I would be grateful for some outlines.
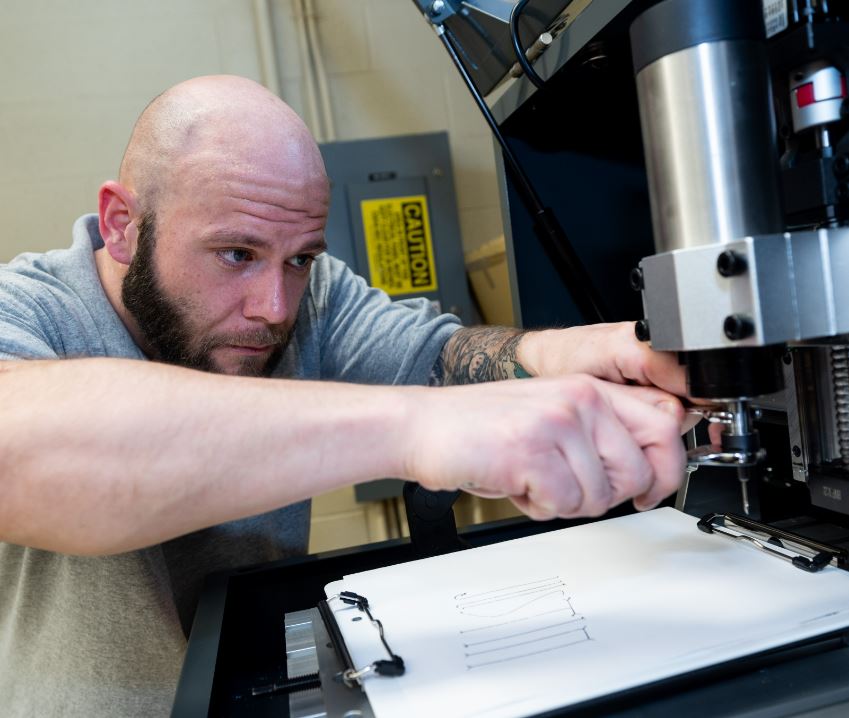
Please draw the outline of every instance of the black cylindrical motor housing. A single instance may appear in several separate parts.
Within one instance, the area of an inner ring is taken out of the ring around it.
[[[766,39],[762,0],[665,0],[642,13],[633,23],[630,31],[635,74],[639,73],[644,67],[665,56],[699,44],[730,40],[749,40],[760,41]]]
[[[680,353],[681,362],[687,365],[688,373],[688,394],[694,398],[715,399],[733,399],[747,397],[754,397],[779,391],[784,385],[781,363],[783,347],[755,347],[753,348],[734,348]]]

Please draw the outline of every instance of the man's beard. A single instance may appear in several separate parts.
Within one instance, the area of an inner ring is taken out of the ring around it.
[[[245,376],[268,376],[291,338],[292,328],[270,327],[244,332],[203,337],[193,341],[186,310],[168,296],[161,286],[155,264],[154,249],[156,241],[154,215],[146,212],[139,221],[137,249],[122,284],[122,302],[135,320],[145,340],[154,353],[155,360],[204,371],[224,373],[212,358],[212,350],[222,346],[276,346],[270,356],[262,361],[257,357],[244,357],[236,373]]]

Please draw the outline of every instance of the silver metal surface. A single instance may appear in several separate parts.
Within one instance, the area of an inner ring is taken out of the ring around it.
[[[543,32],[526,51],[526,56],[529,62],[533,62],[553,43],[553,37],[551,33],[547,32]],[[510,77],[517,78],[523,74],[523,70],[517,61],[511,68],[508,74]]]
[[[328,714],[325,709],[321,689],[317,688],[293,693],[289,697],[289,718],[326,718]]]
[[[690,465],[685,465],[685,475],[681,485],[676,493],[675,508],[683,513],[687,504],[687,498],[691,477],[694,472],[698,470],[699,466],[694,464]],[[688,450],[692,448],[696,445],[696,434],[695,427],[686,434],[685,440]]]
[[[748,494],[748,487],[749,477],[744,468],[740,468],[738,471],[738,478],[741,489],[741,496],[743,511],[746,516],[750,516],[750,502]]]
[[[705,245],[733,242],[748,235],[775,233],[783,230],[769,80],[764,47],[740,40],[701,44],[666,56],[643,68],[636,77],[651,204],[655,246],[658,253]]]
[[[747,402],[742,400],[736,400],[729,403],[728,412],[731,416],[730,428],[729,432],[735,435],[744,435],[750,433],[752,429]]]
[[[649,323],[652,347],[658,350],[685,351],[743,346],[760,346],[828,337],[849,332],[849,283],[844,279],[849,271],[849,229],[839,228],[749,237],[719,246],[709,245],[663,253],[644,258],[640,263],[644,279],[643,299],[645,315]],[[745,258],[748,269],[738,276],[722,277],[716,267],[719,254],[729,248]],[[737,340],[729,339],[724,330],[725,319],[731,315],[744,315],[751,320],[753,331],[750,337]]]
[[[284,624],[287,667],[287,674],[290,679],[318,673],[319,667],[316,652],[316,642],[313,627],[313,616],[311,611],[300,611],[286,614]]]
[[[717,423],[730,424],[732,421],[732,414],[726,409],[711,405],[713,406],[693,406],[686,409],[686,414],[697,415],[711,423]]]
[[[714,466],[737,467],[750,467],[755,466],[766,458],[766,450],[760,449],[756,452],[730,451],[719,450],[711,446],[700,446],[687,451],[686,458],[688,466]]]
[[[499,20],[506,23],[508,22],[515,2],[514,0],[464,0],[462,4],[467,7]]]
[[[323,716],[357,716],[363,718],[375,718],[365,693],[358,687],[348,688],[338,678],[346,668],[334,651],[330,637],[317,608],[285,614],[285,623],[287,634],[287,669],[291,670],[289,662],[290,649],[299,654],[304,648],[311,648],[316,661],[316,668],[321,684],[321,689],[291,693],[289,699],[291,718],[319,718]],[[309,644],[304,626],[308,625],[312,640]],[[296,645],[289,645],[290,634],[297,641]],[[295,661],[302,661],[300,656]],[[296,677],[290,672],[290,677]]]
[[[687,450],[688,471],[694,471],[700,466],[734,466],[738,468],[738,478],[740,479],[744,510],[748,515],[748,494],[746,484],[749,477],[743,469],[760,463],[766,456],[765,451],[761,449],[753,452],[720,450],[713,446],[696,446]],[[695,407],[688,409],[689,413],[700,414],[712,422],[726,425],[725,433],[737,436],[746,436],[753,431],[752,423],[753,415],[757,418],[760,414],[759,410],[752,408],[748,400],[740,398],[725,401],[725,410],[718,410],[715,406],[707,407]]]
[[[734,523],[730,518],[726,517],[726,526],[712,525],[713,532],[733,540],[747,543],[773,556],[792,563],[797,556],[810,559],[817,553],[806,546],[784,539],[778,544],[774,543],[771,536]],[[830,560],[829,565],[837,565],[837,558]]]
[[[832,379],[835,407],[836,428],[841,462],[844,466],[849,467],[849,346],[841,345],[831,347]]]
[[[792,476],[794,480],[806,483],[808,479],[808,464],[807,447],[802,430],[802,422],[799,407],[799,400],[796,377],[795,364],[795,352],[788,352],[787,359],[783,364],[783,368],[786,402],[786,409]],[[799,451],[794,451],[792,447],[797,447]]]
[[[843,79],[838,69],[823,61],[817,61],[791,73],[790,80],[791,99],[790,104],[794,132],[800,132],[807,129],[839,121],[841,117],[841,109],[843,89]],[[801,88],[808,84],[812,85],[815,102],[801,107],[796,97]]]

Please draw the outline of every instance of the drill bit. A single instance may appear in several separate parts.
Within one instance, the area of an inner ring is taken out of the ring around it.
[[[746,516],[750,516],[750,505],[748,493],[748,484],[750,476],[748,468],[744,467],[737,467],[737,474],[741,489],[743,511]]]

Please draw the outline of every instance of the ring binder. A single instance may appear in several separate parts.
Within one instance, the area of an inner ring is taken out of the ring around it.
[[[705,533],[717,533],[733,540],[744,541],[769,554],[790,562],[796,567],[808,572],[817,572],[829,565],[845,565],[847,558],[847,550],[818,542],[784,530],[734,514],[709,513],[702,517],[696,526]],[[745,532],[750,531],[753,535]]]
[[[361,595],[348,591],[343,591],[319,603],[319,610],[327,626],[330,637],[338,654],[348,668],[336,676],[349,687],[356,685],[362,687],[364,679],[372,674],[390,677],[397,677],[405,674],[405,665],[403,659],[393,652],[386,639],[382,622],[374,617],[370,609],[368,599]],[[349,605],[356,606],[360,611],[364,612],[371,623],[378,631],[379,637],[390,659],[379,659],[359,669],[355,666],[347,649],[338,627],[333,611],[328,607],[328,602],[335,599]]]

